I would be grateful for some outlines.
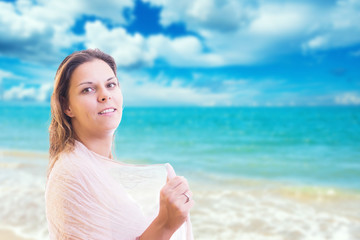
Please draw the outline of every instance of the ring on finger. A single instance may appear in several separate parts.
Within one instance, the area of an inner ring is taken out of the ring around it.
[[[187,198],[187,199],[185,203],[189,202],[190,198],[190,197],[186,192],[182,194]]]

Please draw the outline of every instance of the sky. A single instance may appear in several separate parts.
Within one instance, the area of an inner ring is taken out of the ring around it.
[[[114,57],[118,66],[118,76],[124,96],[124,106],[311,106],[360,105],[360,0],[317,0],[292,0],[288,1],[270,0],[134,0],[18,0],[14,1],[0,1],[0,103],[28,102],[38,104],[48,104],[52,91],[54,76],[60,62],[72,52],[88,48],[98,48]]]

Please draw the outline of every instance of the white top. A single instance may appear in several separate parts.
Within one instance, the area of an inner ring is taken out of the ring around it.
[[[75,150],[69,153],[62,153],[52,169],[47,182],[45,195],[46,205],[46,214],[48,222],[50,240],[69,239],[83,240],[87,239],[96,240],[134,240],[143,233],[158,214],[159,208],[160,191],[166,182],[167,177],[172,178],[176,175],[170,164],[144,165],[134,165],[121,163],[102,156],[86,148],[82,143],[75,141]],[[190,216],[187,220],[173,235],[170,240],[192,240],[193,236],[191,227]]]

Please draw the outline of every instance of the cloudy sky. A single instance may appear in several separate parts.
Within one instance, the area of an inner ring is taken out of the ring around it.
[[[57,67],[63,58],[74,51],[86,48],[98,48],[114,57],[118,65],[118,74],[124,93],[124,106],[178,106],[182,105],[209,106],[302,106],[325,105],[360,105],[360,0],[294,0],[288,1],[270,0],[262,1],[250,0],[120,0],[19,0],[15,1],[0,1],[0,102],[22,102],[47,103],[52,90],[52,84]]]

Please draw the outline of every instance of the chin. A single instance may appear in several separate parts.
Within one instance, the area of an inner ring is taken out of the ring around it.
[[[109,117],[101,118],[96,120],[96,124],[98,127],[99,131],[109,132],[110,131],[115,131],[118,127],[120,124],[122,117],[122,115],[116,115],[118,116],[114,116],[107,118]]]
[[[114,122],[103,125],[103,129],[107,131],[115,131],[118,127],[120,125],[121,119],[120,120],[115,122],[114,120]]]

